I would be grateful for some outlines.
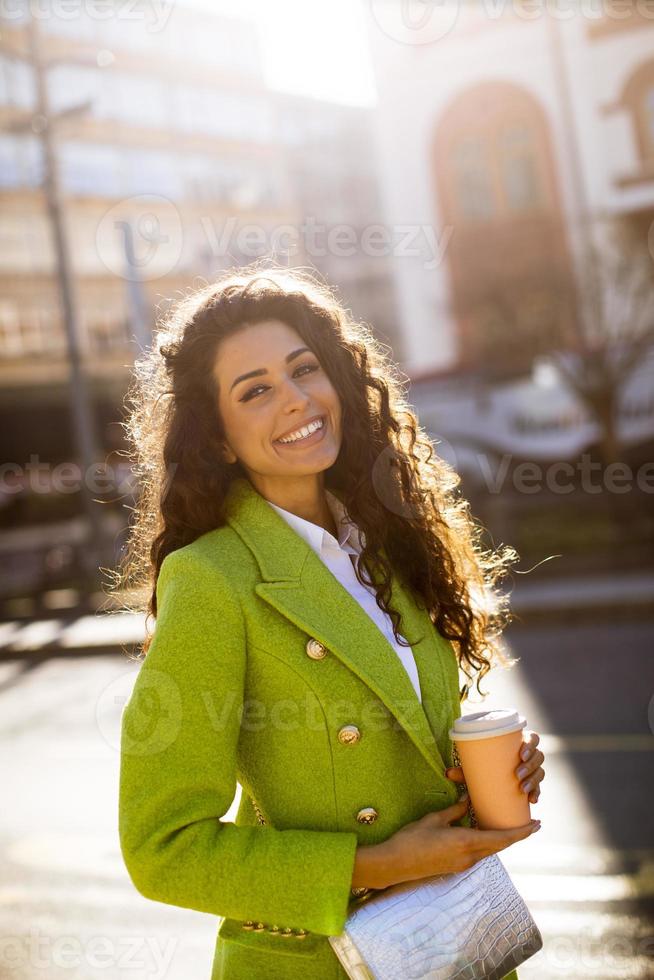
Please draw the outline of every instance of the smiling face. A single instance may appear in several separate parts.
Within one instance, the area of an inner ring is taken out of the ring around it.
[[[220,343],[213,369],[218,386],[218,405],[225,432],[225,457],[229,462],[240,461],[254,486],[265,496],[296,480],[314,486],[317,476],[336,462],[341,444],[341,405],[339,397],[317,357],[293,328],[278,320],[269,320],[246,326]],[[321,428],[292,442],[281,442],[280,438],[299,434],[298,429],[317,420],[322,422]]]

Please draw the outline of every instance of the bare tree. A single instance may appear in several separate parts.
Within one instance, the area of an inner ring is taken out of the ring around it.
[[[629,235],[626,227],[614,221],[595,222],[594,234],[585,234],[586,248],[575,274],[555,256],[544,266],[520,270],[508,269],[504,275],[471,282],[464,300],[457,305],[456,315],[475,325],[471,341],[473,362],[481,378],[488,382],[529,371],[535,357],[546,356],[553,362],[561,377],[600,428],[599,450],[604,466],[619,459],[620,445],[617,418],[622,393],[635,369],[654,346],[654,257],[648,244]]]
[[[605,466],[619,458],[620,448],[617,418],[622,394],[634,371],[654,346],[654,258],[647,244],[630,237],[623,225],[612,222],[593,236],[589,235],[575,283],[575,335],[571,346],[553,349],[551,355],[563,379],[600,428],[600,453]]]

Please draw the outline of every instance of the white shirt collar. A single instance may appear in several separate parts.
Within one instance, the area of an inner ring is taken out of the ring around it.
[[[364,536],[355,523],[350,519],[344,506],[334,494],[327,490],[325,492],[328,504],[337,526],[338,534],[338,540],[327,530],[288,511],[269,501],[268,502],[307,543],[318,555],[330,550],[344,551],[348,554],[358,555],[361,550]]]

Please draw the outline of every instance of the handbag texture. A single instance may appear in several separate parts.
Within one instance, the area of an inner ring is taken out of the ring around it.
[[[464,871],[396,884],[382,890],[369,892],[354,902],[341,934],[328,938],[347,975],[354,980],[472,980],[499,980],[541,949],[542,937],[523,900],[497,855],[491,853]]]
[[[500,980],[543,947],[542,935],[497,853],[486,856],[464,871],[402,882],[381,890],[353,889],[355,895],[342,934],[327,938],[350,980]],[[469,807],[471,827],[477,826],[476,815],[471,801]],[[453,765],[460,765],[458,753],[453,745]]]

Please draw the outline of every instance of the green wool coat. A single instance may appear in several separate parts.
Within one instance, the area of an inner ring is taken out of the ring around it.
[[[452,645],[436,633],[428,615],[394,574],[392,600],[402,616],[401,632],[412,644],[423,695],[422,705],[397,654],[375,624],[306,543],[243,477],[233,482],[227,501],[227,523],[166,556],[157,583],[158,612],[153,638],[122,716],[118,833],[124,862],[135,888],[147,898],[220,916],[211,980],[341,980],[346,977],[326,937],[342,932],[351,899],[351,881],[357,845],[382,842],[405,824],[455,803],[460,792],[443,771],[453,764],[448,730],[460,712],[458,667]],[[238,782],[243,790],[234,823],[220,820],[233,804]],[[357,817],[364,808],[375,808],[372,823]],[[339,733],[347,726],[357,726],[354,741]]]

